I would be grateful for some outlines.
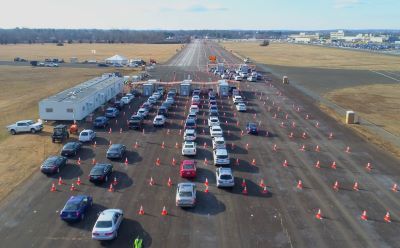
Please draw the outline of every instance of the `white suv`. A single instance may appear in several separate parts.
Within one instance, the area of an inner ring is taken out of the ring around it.
[[[216,149],[212,151],[214,152],[213,153],[214,165],[230,165],[230,159],[228,153],[226,149]]]
[[[193,129],[186,129],[184,133],[184,141],[195,141],[196,139],[196,131]]]
[[[212,143],[213,149],[226,149],[226,143],[224,137],[220,136],[222,137],[216,137],[212,138]]]
[[[123,210],[119,209],[107,209],[100,213],[98,218],[92,230],[92,239],[99,240],[111,240],[118,237],[117,236],[118,230],[123,219]]]
[[[219,118],[216,116],[210,116],[208,119],[208,125],[209,127],[214,126],[220,126]]]
[[[193,183],[179,183],[177,187],[176,196],[176,206],[183,207],[194,207],[196,203],[196,185]]]
[[[234,187],[234,177],[231,168],[221,167],[216,169],[216,181],[217,187]]]

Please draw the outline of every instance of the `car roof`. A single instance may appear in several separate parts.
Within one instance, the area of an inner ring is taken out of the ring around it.
[[[95,167],[92,167],[92,169],[96,167],[103,167],[111,165],[112,164],[102,163],[97,163],[93,166]]]
[[[187,129],[186,128],[185,133],[195,133],[195,130],[193,129]]]
[[[84,199],[90,196],[84,195],[77,195],[75,196],[71,196],[68,200],[67,202],[80,202]]]
[[[165,118],[164,115],[156,115],[155,119],[156,118]]]
[[[217,119],[215,120],[219,120],[218,116],[209,116],[210,120]]]
[[[222,130],[221,126],[211,126],[211,129],[217,129],[218,128]]]
[[[232,172],[232,169],[227,167],[220,167],[216,169],[220,171],[218,172],[221,174],[230,174],[231,176]]]
[[[112,220],[112,218],[114,214],[115,213],[121,210],[115,209],[108,209],[103,211],[102,211],[99,216],[97,220],[99,221],[99,220],[103,221],[108,220]]]
[[[212,138],[216,141],[225,141],[224,137],[220,136],[222,137],[214,137]]]
[[[228,155],[228,153],[226,149],[215,149],[215,153],[218,155]]]
[[[26,122],[34,122],[31,120],[19,120],[21,121],[17,121],[17,123]]]
[[[184,182],[186,183],[180,183],[177,185],[180,191],[192,191],[193,187],[195,187],[195,184],[193,183],[188,183]]]
[[[182,164],[186,165],[191,164],[189,165],[194,164],[195,164],[195,160],[183,160]]]

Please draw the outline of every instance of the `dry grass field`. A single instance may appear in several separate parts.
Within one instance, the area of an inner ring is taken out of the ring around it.
[[[372,85],[348,88],[340,89],[328,93],[325,97],[339,105],[347,109],[351,109],[357,112],[362,117],[380,126],[389,132],[400,137],[400,84],[386,85],[378,84],[376,85]]]
[[[94,60],[101,61],[116,54],[119,54],[129,59],[140,58],[147,61],[151,58],[156,59],[157,62],[164,62],[169,59],[172,55],[176,53],[176,50],[181,48],[181,44],[89,44],[86,43],[82,44],[66,44],[63,46],[56,46],[56,44],[34,44],[0,45],[0,60],[13,60],[16,56],[30,60],[43,60],[46,58],[62,58],[68,63],[71,57],[77,57],[79,61],[90,60]],[[95,53],[91,52],[95,49]]]
[[[332,69],[344,69],[391,70],[400,71],[400,56],[395,56],[376,54],[368,52],[356,51],[333,48],[322,47],[307,45],[280,43],[272,43],[266,47],[259,46],[259,42],[225,42],[220,45],[244,57],[249,57],[258,62],[266,64],[275,65],[301,67],[327,68]]]
[[[2,90],[0,92],[0,112],[2,113],[0,117],[0,151],[2,151],[0,157],[0,199],[10,193],[12,189],[38,169],[44,158],[51,154],[56,154],[62,145],[52,143],[49,135],[52,131],[50,126],[45,126],[44,132],[35,135],[29,134],[20,134],[15,136],[11,136],[4,127],[22,119],[38,119],[38,103],[41,99],[86,80],[100,75],[105,72],[115,71],[115,68],[97,68],[93,69],[81,68],[52,68],[13,66],[0,66],[0,85]],[[124,71],[125,75],[130,72]]]

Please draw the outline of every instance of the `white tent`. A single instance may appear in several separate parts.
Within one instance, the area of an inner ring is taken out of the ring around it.
[[[115,55],[111,57],[106,59],[105,62],[108,64],[121,64],[126,65],[128,63],[128,59],[120,55]]]

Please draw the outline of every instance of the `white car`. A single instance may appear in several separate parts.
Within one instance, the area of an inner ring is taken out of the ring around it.
[[[197,146],[195,142],[191,141],[185,141],[182,145],[182,155],[185,156],[189,156],[196,155],[197,151],[196,146]]]
[[[157,99],[157,100],[161,98],[161,94],[158,92],[154,92],[152,96]]]
[[[243,98],[239,95],[235,95],[233,99],[233,103],[235,104],[236,103],[243,102]]]
[[[174,98],[172,97],[167,97],[166,102],[172,105],[174,102]]]
[[[216,169],[216,181],[217,187],[234,187],[234,177],[231,168],[221,167]]]
[[[234,80],[237,81],[242,81],[242,77],[239,75],[238,75],[234,77]]]
[[[14,135],[21,132],[28,132],[35,133],[43,130],[43,124],[41,121],[36,123],[31,120],[21,120],[23,121],[19,121],[14,124],[7,126],[8,131],[13,135]]]
[[[151,104],[155,104],[157,101],[158,100],[154,97],[152,96],[150,96],[147,101],[151,103]]]
[[[255,76],[249,76],[247,79],[247,81],[252,82],[256,82],[257,81],[257,77]]]
[[[213,153],[214,165],[222,165],[226,166],[230,164],[230,159],[228,153],[226,149],[216,149],[212,151],[214,152]]]
[[[94,140],[96,136],[96,134],[93,130],[87,129],[83,130],[82,130],[79,135],[79,141],[82,142],[90,142]]]
[[[140,108],[137,113],[137,115],[139,115],[143,117],[144,119],[148,114],[148,110],[145,108]]]
[[[176,206],[183,207],[194,207],[196,203],[196,185],[193,183],[188,182],[186,183],[180,183],[177,185],[176,198]]]
[[[184,133],[184,141],[195,141],[197,137],[195,129],[186,129]]]
[[[118,230],[123,219],[123,214],[124,216],[123,210],[119,209],[109,209],[102,211],[99,215],[97,220],[92,230],[92,239],[99,240],[111,240],[117,238],[118,234]]]
[[[238,111],[245,112],[247,109],[246,105],[242,102],[238,102],[240,103],[236,104],[236,108]]]
[[[153,125],[156,126],[164,126],[166,122],[166,119],[164,115],[159,115],[155,116],[155,117],[153,121]]]
[[[219,126],[211,126],[210,129],[210,133],[211,137],[219,137],[223,136],[223,131],[221,127]]]
[[[194,113],[190,112],[187,117],[187,119],[192,119],[196,121],[197,121],[197,115]]]
[[[220,136],[222,137],[216,137],[212,138],[212,143],[213,149],[226,149],[226,143],[224,137]]]
[[[129,104],[131,101],[132,100],[128,97],[125,96],[121,98],[121,102],[123,102],[125,104]]]
[[[196,105],[191,105],[191,106],[189,111],[197,114],[199,111],[199,107]]]
[[[134,95],[130,93],[127,93],[125,96],[129,98],[131,100],[135,99],[134,98]]]
[[[214,126],[220,126],[220,122],[218,117],[216,116],[210,116],[208,119],[208,125],[209,127]]]

